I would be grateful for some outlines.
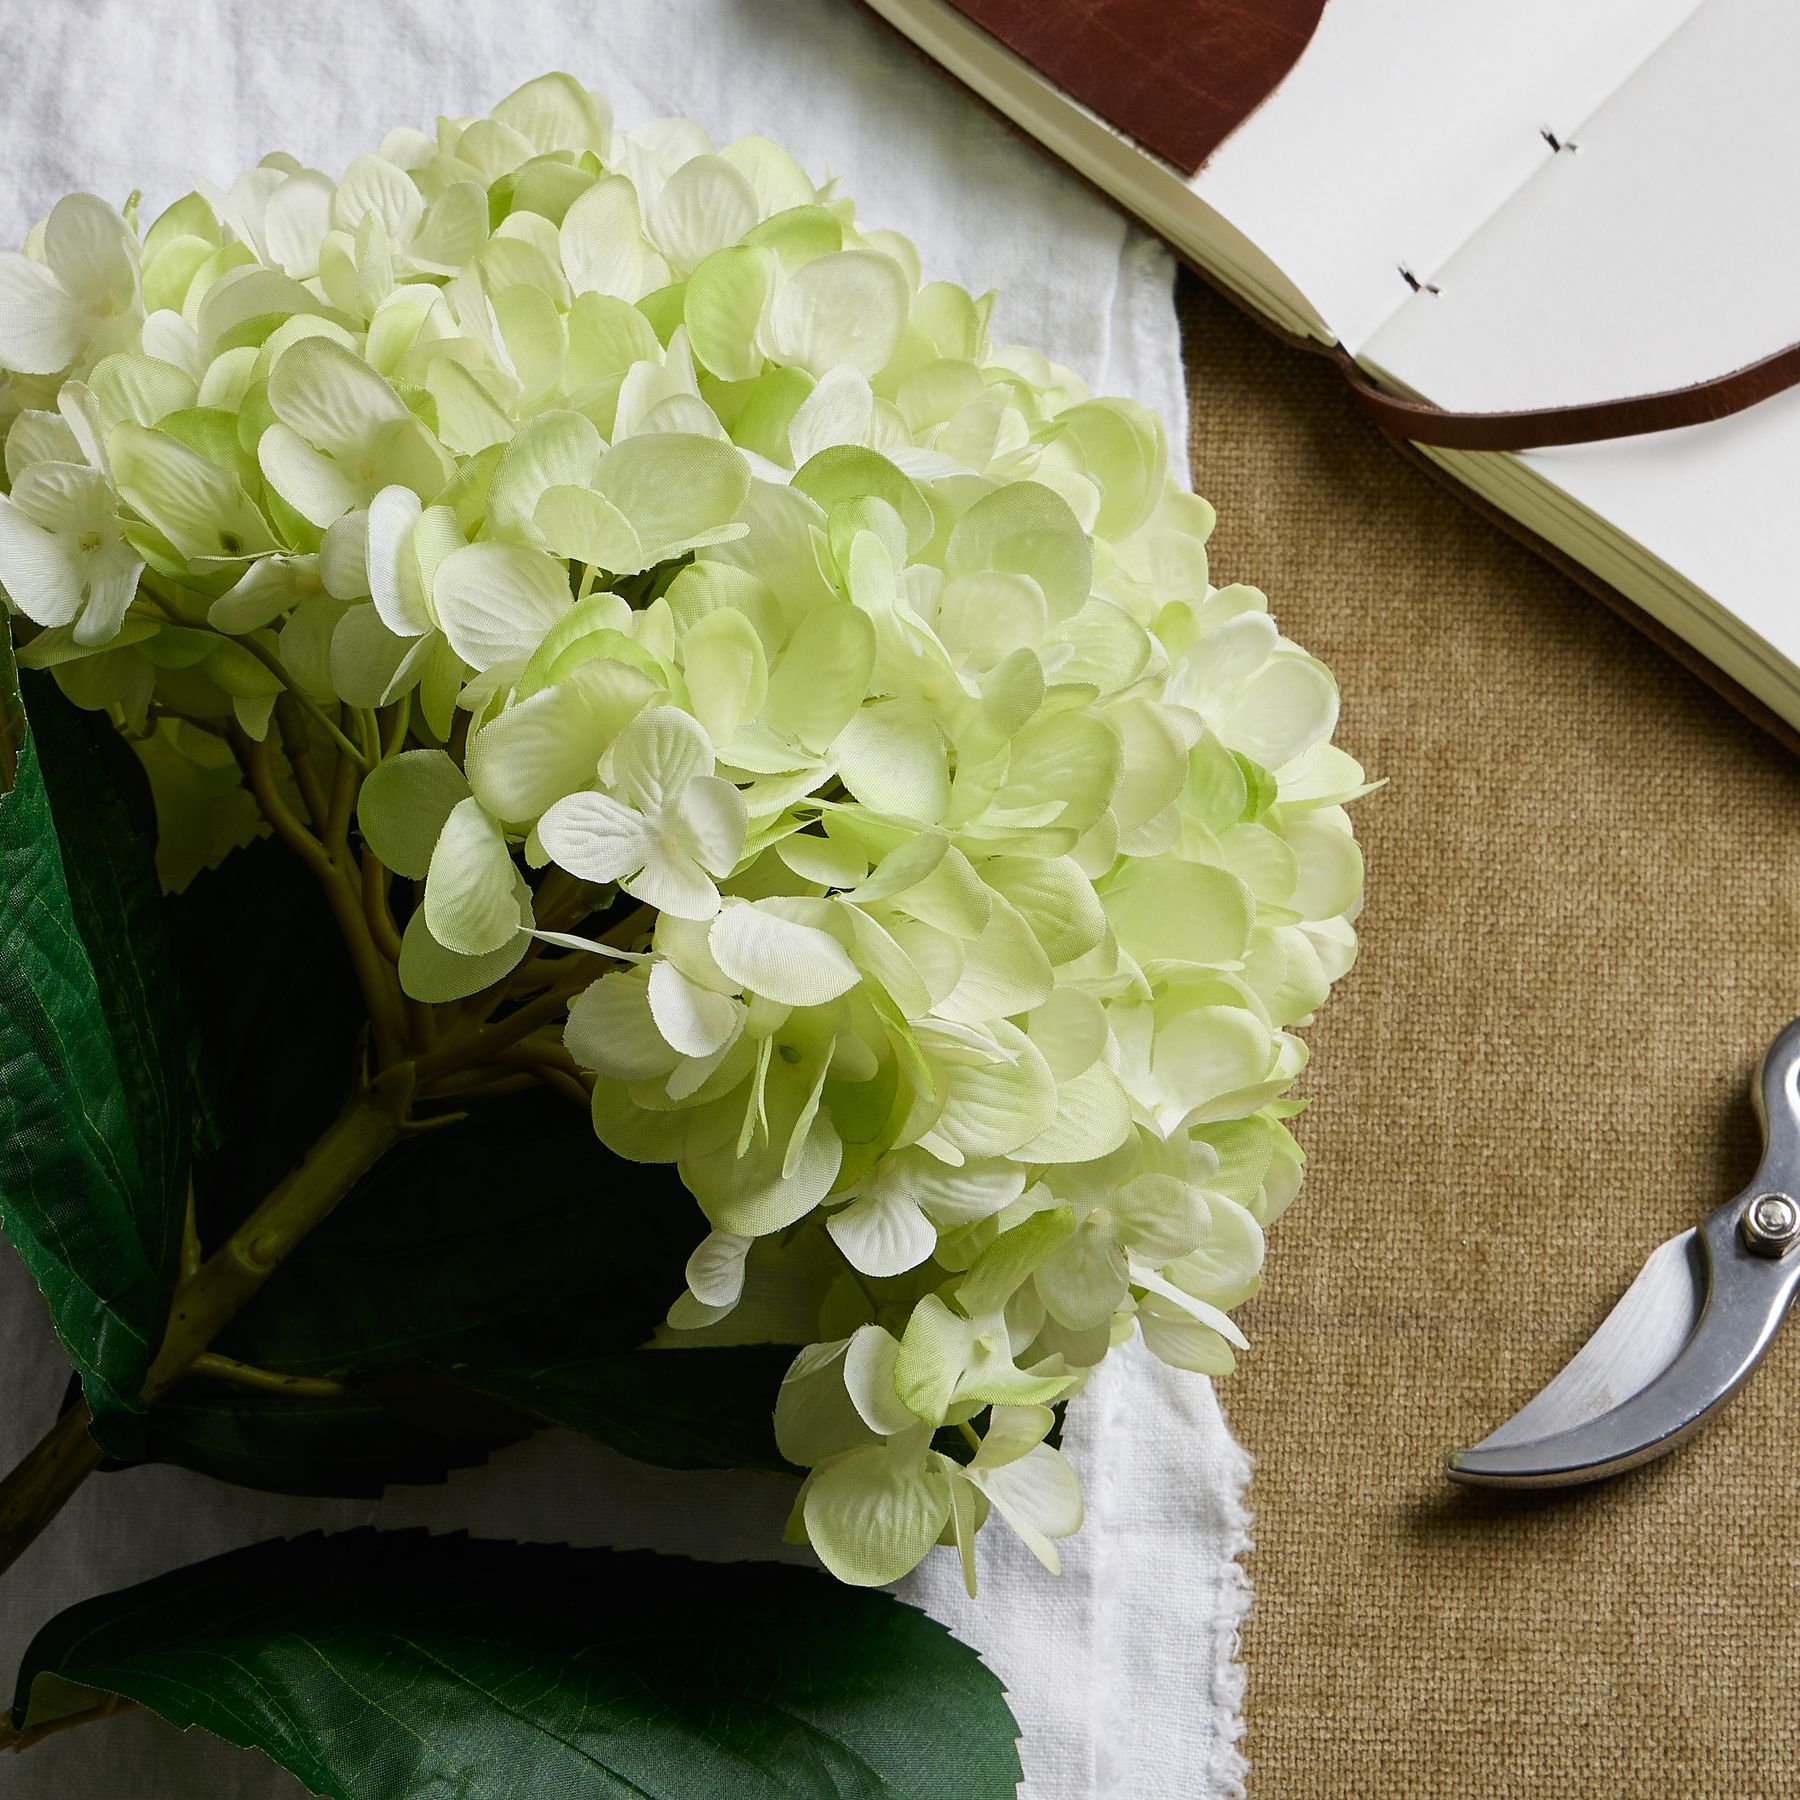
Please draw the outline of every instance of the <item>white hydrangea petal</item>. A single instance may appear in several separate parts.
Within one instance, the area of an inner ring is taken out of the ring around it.
[[[267,483],[288,505],[315,526],[326,528],[357,506],[359,491],[333,459],[310,444],[298,431],[279,421],[266,428],[257,445],[258,462]]]
[[[76,618],[84,602],[84,586],[79,554],[71,541],[44,528],[26,516],[10,497],[0,494],[0,584],[15,607],[36,623],[49,627],[67,625]]]
[[[370,596],[387,628],[402,636],[421,636],[432,624],[418,562],[413,550],[413,533],[424,510],[418,495],[406,486],[389,485],[376,494],[368,506],[366,553],[367,583]]]
[[[717,887],[697,861],[684,853],[664,853],[653,844],[640,871],[621,882],[627,892],[657,910],[695,921],[709,921],[719,910],[720,896]]]
[[[905,274],[894,260],[875,251],[853,249],[821,256],[795,272],[775,297],[766,329],[766,347],[774,360],[800,368],[820,379],[836,367],[848,366],[872,378],[893,358],[905,327],[909,296]]]
[[[665,1041],[652,1016],[646,979],[637,972],[610,972],[583,990],[572,1004],[563,1041],[578,1065],[614,1081],[635,1082],[668,1075],[679,1060],[677,1052]]]
[[[714,767],[713,748],[703,728],[692,715],[674,706],[656,706],[639,713],[617,738],[610,754],[611,778],[628,801],[647,813],[677,802],[689,783],[697,777],[711,775]]]
[[[443,946],[462,955],[479,956],[503,949],[521,928],[513,893],[514,864],[502,831],[473,796],[458,803],[444,822],[428,868],[423,907],[432,936]]]
[[[654,284],[649,275],[650,247],[642,229],[637,192],[630,180],[618,175],[606,175],[570,206],[558,234],[564,270],[574,295],[596,292],[634,303]]]
[[[448,753],[435,749],[417,749],[385,759],[364,778],[358,798],[358,825],[375,856],[392,872],[408,879],[425,879],[438,838],[451,812],[469,797],[469,783]]]
[[[0,252],[0,365],[28,375],[53,375],[73,361],[85,341],[86,310],[49,268],[15,252]]]
[[[802,1514],[809,1542],[831,1573],[848,1584],[875,1587],[898,1579],[922,1562],[950,1517],[949,1481],[939,1458],[885,1445],[848,1453],[819,1466],[805,1488]]]
[[[736,1234],[712,1230],[691,1255],[684,1269],[689,1290],[702,1304],[715,1308],[735,1305],[743,1291],[746,1259],[754,1239]]]
[[[313,334],[291,344],[276,360],[269,378],[269,402],[278,419],[314,447],[337,455],[354,456],[364,451],[381,427],[409,419],[408,409],[384,377],[350,349],[331,338]]]
[[[379,155],[367,154],[354,158],[338,186],[332,205],[332,221],[336,228],[354,236],[370,215],[379,217],[391,243],[402,246],[410,241],[423,216],[426,203],[410,175]]]
[[[1018,1460],[996,1468],[983,1469],[971,1476],[1035,1557],[1053,1574],[1061,1573],[1060,1556],[1053,1541],[1079,1531],[1083,1517],[1083,1503],[1078,1479],[1061,1452],[1042,1444]]]
[[[861,979],[856,965],[840,943],[825,930],[783,917],[773,902],[737,902],[721,910],[707,939],[711,954],[724,974],[747,990],[786,1006],[820,1005],[851,989]]]
[[[652,966],[649,979],[649,1005],[659,1031],[671,1047],[686,1057],[708,1057],[725,1046],[739,1026],[740,1009],[729,997],[712,991],[692,981],[673,964],[662,960]]]
[[[888,1438],[916,1429],[919,1422],[899,1398],[894,1379],[900,1347],[898,1340],[882,1326],[871,1324],[859,1328],[850,1339],[844,1355],[843,1383],[861,1419],[873,1431]]]
[[[679,806],[682,835],[697,862],[713,876],[721,878],[730,874],[744,851],[748,828],[748,811],[744,793],[726,780],[711,775],[695,777],[683,789]]]
[[[826,1220],[827,1231],[852,1267],[871,1277],[897,1276],[926,1262],[936,1247],[936,1230],[917,1203],[902,1195],[862,1197],[831,1213]]]
[[[614,883],[642,868],[652,849],[652,830],[642,814],[606,793],[584,792],[565,796],[544,812],[536,831],[546,853],[563,868],[585,880]]]
[[[574,602],[566,571],[553,555],[511,544],[484,541],[454,549],[439,565],[431,594],[438,620],[457,655],[478,671],[528,657]]]
[[[759,220],[756,195],[743,175],[722,157],[707,155],[691,159],[674,172],[657,197],[650,214],[650,236],[678,275],[695,269],[711,252],[737,243]]]

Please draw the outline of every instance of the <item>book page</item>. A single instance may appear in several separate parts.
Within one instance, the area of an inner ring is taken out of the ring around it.
[[[1401,269],[1429,283],[1458,248],[1555,154],[1544,135],[1569,136],[1702,2],[1694,0],[1329,0],[1316,34],[1285,81],[1190,181],[1192,191],[1246,235],[1291,279],[1353,353],[1412,295]]]
[[[1800,114],[1792,84],[1800,62],[1800,9],[1786,0],[1710,0],[1587,121],[1572,130],[1576,148],[1555,156],[1436,276],[1440,293],[1414,295],[1363,350],[1365,363],[1436,403],[1456,410],[1498,410],[1580,402],[1675,387],[1730,371],[1800,339]],[[1800,463],[1800,392],[1789,392],[1726,420],[1649,437],[1525,453],[1522,463],[1687,578],[1791,662],[1800,663],[1800,562],[1790,541]]]

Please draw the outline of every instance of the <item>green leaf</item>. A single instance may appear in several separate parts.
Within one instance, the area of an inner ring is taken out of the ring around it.
[[[707,1227],[673,1170],[622,1164],[596,1141],[588,1117],[552,1092],[535,1090],[482,1105],[464,1121],[409,1139],[368,1173],[331,1218],[303,1242],[217,1341],[220,1352],[279,1374],[334,1378],[350,1385],[347,1399],[299,1403],[190,1382],[157,1411],[149,1454],[247,1485],[313,1494],[364,1495],[387,1481],[435,1480],[542,1422],[565,1425],[640,1459],[674,1467],[748,1467],[792,1473],[774,1446],[771,1412],[792,1347],[639,1350],[684,1286],[684,1263]],[[425,1436],[395,1398],[429,1386],[455,1383],[462,1402],[434,1413]],[[392,1456],[384,1462],[377,1422],[385,1412],[395,1432]]]
[[[526,1364],[488,1362],[454,1371],[483,1392],[586,1434],[637,1460],[674,1468],[746,1468],[793,1475],[801,1473],[781,1456],[774,1439],[773,1406],[782,1380],[794,1358],[792,1345],[639,1349]]]
[[[198,1023],[198,1086],[207,1130],[194,1173],[202,1245],[213,1249],[300,1159],[338,1112],[356,1077],[358,1037],[367,1017],[327,903],[284,844],[266,837],[233,852],[217,869],[204,871],[170,905],[177,962]]]
[[[149,1459],[175,1463],[243,1486],[282,1493],[334,1498],[374,1498],[390,1484],[436,1484],[451,1470],[479,1465],[494,1451],[533,1433],[537,1423],[498,1403],[490,1403],[426,1372],[398,1370],[339,1399],[269,1395],[202,1381],[190,1381],[151,1410],[147,1449]]]
[[[78,713],[43,683],[29,689],[31,725],[18,754],[13,785],[0,804],[0,1218],[48,1301],[56,1331],[82,1380],[98,1439],[114,1454],[133,1454],[143,1441],[140,1389],[167,1313],[188,1183],[189,1037],[178,998],[154,867],[153,818],[142,771],[105,716]]]
[[[96,1689],[128,1696],[175,1722],[263,1751],[329,1800],[396,1800],[424,1794],[564,1800],[677,1800],[730,1795],[733,1800],[1010,1800],[1021,1777],[1015,1726],[998,1679],[933,1620],[887,1595],[842,1589],[813,1573],[759,1564],[705,1565],[650,1555],[363,1531],[254,1546],[70,1608],[37,1635],[21,1668],[14,1721],[38,1724],[80,1708]]]

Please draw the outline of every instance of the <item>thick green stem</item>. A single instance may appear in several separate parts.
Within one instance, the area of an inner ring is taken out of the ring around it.
[[[174,1385],[227,1322],[238,1313],[298,1243],[328,1216],[354,1184],[399,1138],[404,1128],[404,1112],[373,1091],[355,1096],[295,1170],[278,1185],[176,1296],[167,1333],[146,1381],[143,1396],[152,1402]]]
[[[216,1334],[247,1303],[295,1246],[329,1215],[354,1184],[402,1135],[411,1084],[395,1081],[355,1096],[306,1156],[178,1292],[165,1338],[142,1389],[145,1400],[154,1401],[188,1373]],[[99,1467],[103,1453],[89,1431],[90,1414],[80,1402],[63,1415],[41,1441],[0,1484],[0,1573],[7,1569],[46,1528],[85,1479]]]
[[[90,1419],[86,1403],[78,1403],[62,1415],[48,1433],[0,1484],[0,1573],[10,1566],[53,1520],[84,1480],[99,1467],[103,1452],[88,1430]]]

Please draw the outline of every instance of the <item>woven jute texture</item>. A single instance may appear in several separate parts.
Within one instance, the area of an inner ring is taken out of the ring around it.
[[[1608,1310],[1651,1248],[1745,1184],[1760,1150],[1747,1082],[1764,1045],[1800,1008],[1800,767],[1635,632],[1399,458],[1356,413],[1333,370],[1280,345],[1184,277],[1195,485],[1218,505],[1213,577],[1263,586],[1284,629],[1331,664],[1345,694],[1340,741],[1391,784],[1353,809],[1369,866],[1361,959],[1313,1030],[1299,1134],[1311,1164],[1300,1200],[1272,1235],[1262,1296],[1242,1315],[1254,1347],[1221,1391],[1235,1430],[1255,1457],[1256,1598],[1245,1640],[1253,1797],[1398,1796],[1760,1797],[1800,1793],[1800,1328],[1791,1327],[1717,1424],[1670,1457],[1598,1488],[1497,1500],[1453,1488],[1439,1473],[1446,1449],[1482,1436],[1558,1370]]]

